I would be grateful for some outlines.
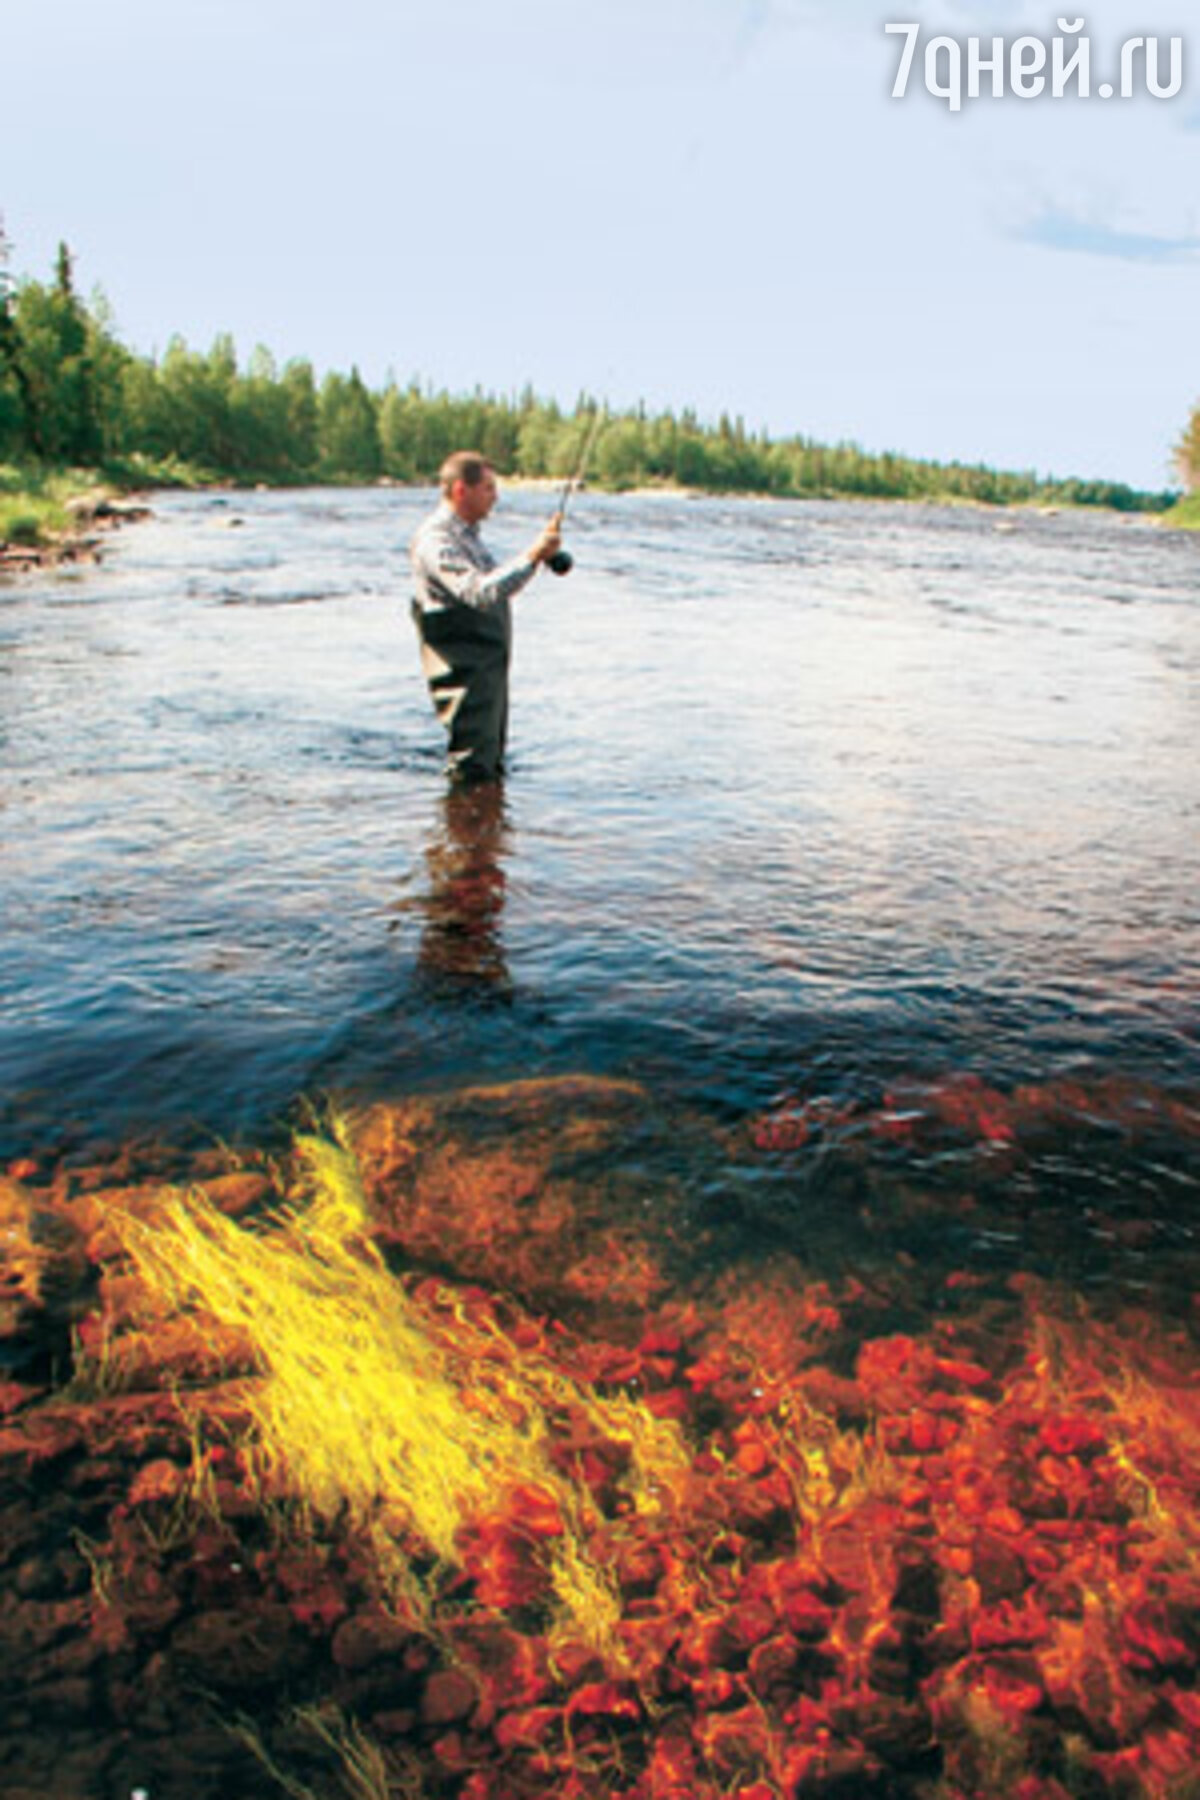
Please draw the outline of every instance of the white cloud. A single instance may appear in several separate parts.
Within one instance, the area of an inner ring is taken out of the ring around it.
[[[1190,235],[1174,236],[1145,231],[1125,229],[1108,222],[1054,207],[1045,207],[1013,234],[1022,241],[1046,248],[1134,262],[1165,264],[1191,264],[1200,250],[1200,236]]]

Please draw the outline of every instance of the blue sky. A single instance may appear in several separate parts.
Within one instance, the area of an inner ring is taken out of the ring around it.
[[[204,348],[219,330],[329,369],[357,364],[371,383],[417,375],[441,387],[534,388],[570,402],[581,389],[624,403],[741,414],[750,427],[1056,474],[1100,474],[1155,488],[1169,481],[1171,449],[1200,393],[1200,33],[1188,33],[1193,0],[1100,0],[1077,12],[1001,0],[455,0],[113,0],[13,2],[5,19],[0,202],[18,273],[48,274],[59,237],[73,246],[82,287],[103,286],[123,338],[139,351],[162,350],[173,331]],[[914,79],[905,100],[890,97],[900,47],[883,22],[914,19],[927,37],[1031,33],[1048,43],[1058,18],[1083,18],[1100,76],[1113,70],[1124,38],[1149,32],[1185,38],[1185,89],[1174,100],[980,99],[953,116]]]

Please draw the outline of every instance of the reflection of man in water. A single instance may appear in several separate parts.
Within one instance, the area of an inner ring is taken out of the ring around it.
[[[422,975],[444,990],[488,990],[506,998],[512,989],[501,936],[505,886],[502,857],[506,847],[503,787],[497,782],[451,786],[443,800],[444,829],[429,843],[426,854],[430,877],[430,891],[417,962]]]
[[[559,548],[559,521],[556,515],[525,553],[500,566],[481,540],[478,527],[497,501],[496,477],[486,459],[472,452],[455,452],[441,468],[442,502],[412,538],[411,558],[416,590],[412,609],[421,645],[422,664],[436,711],[449,733],[448,773],[465,780],[494,778],[502,771],[507,730],[508,676],[512,637],[510,601]]]

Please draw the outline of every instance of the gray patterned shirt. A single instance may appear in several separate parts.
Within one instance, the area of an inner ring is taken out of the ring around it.
[[[478,525],[464,522],[445,499],[415,533],[410,548],[416,592],[416,605],[421,613],[441,613],[458,604],[488,610],[508,601],[528,583],[538,566],[523,555],[499,566],[480,536]]]

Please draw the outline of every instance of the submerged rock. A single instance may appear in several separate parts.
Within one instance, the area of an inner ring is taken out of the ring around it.
[[[670,1254],[673,1196],[666,1185],[654,1189],[655,1232],[647,1232],[645,1181],[621,1177],[622,1150],[632,1141],[657,1135],[646,1093],[632,1082],[562,1077],[468,1090],[447,1100],[376,1106],[350,1120],[350,1139],[375,1210],[375,1236],[418,1263],[510,1289],[527,1301],[577,1311],[625,1312],[632,1318],[665,1297],[669,1287],[663,1253]]]

